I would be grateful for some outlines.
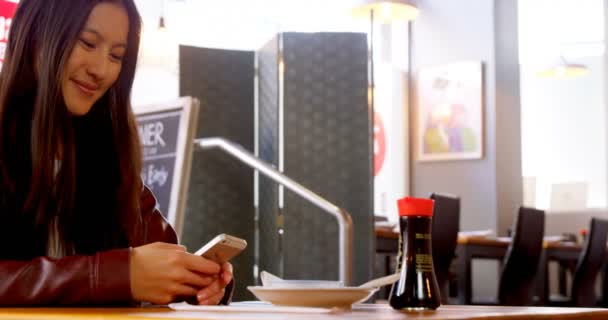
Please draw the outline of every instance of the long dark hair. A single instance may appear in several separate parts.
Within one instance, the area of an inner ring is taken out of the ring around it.
[[[0,76],[0,172],[2,216],[12,222],[32,248],[38,254],[45,250],[49,227],[56,219],[62,244],[71,252],[82,254],[132,245],[140,229],[139,198],[142,189],[140,177],[141,154],[136,125],[130,104],[130,97],[137,60],[141,28],[141,18],[132,0],[21,0],[13,19],[3,67]],[[118,80],[92,108],[87,115],[80,117],[71,116],[66,108],[61,89],[61,78],[69,56],[93,8],[102,1],[120,3],[126,10],[129,20],[128,43]],[[56,163],[57,154],[61,154],[60,167]]]

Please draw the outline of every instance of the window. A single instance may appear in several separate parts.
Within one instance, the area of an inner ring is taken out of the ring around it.
[[[607,207],[606,195],[607,167],[606,149],[607,137],[606,129],[607,121],[605,92],[604,35],[604,4],[602,0],[528,0],[519,2],[519,37],[521,73],[522,155],[522,170],[524,178],[524,197],[526,204],[551,211],[572,210]],[[537,72],[551,63],[559,61],[560,55],[567,62],[585,65],[590,72],[584,77],[568,79],[539,78]]]

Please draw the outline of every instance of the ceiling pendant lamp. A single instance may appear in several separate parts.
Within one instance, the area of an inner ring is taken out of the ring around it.
[[[419,12],[414,0],[359,0],[352,12],[353,16],[368,19],[370,16],[370,12],[374,12],[374,21],[385,24],[397,21],[409,21],[413,20],[418,16]]]
[[[162,31],[166,31],[165,16],[165,1],[163,0],[161,0],[161,10],[159,19],[158,30]]]
[[[537,72],[537,76],[545,78],[564,79],[578,78],[585,76],[589,73],[589,69],[585,65],[579,64],[570,63],[564,59],[563,55],[557,63],[546,69]]]

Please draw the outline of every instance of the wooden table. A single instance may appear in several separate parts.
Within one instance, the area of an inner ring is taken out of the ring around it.
[[[472,304],[472,259],[477,258],[499,260],[503,259],[506,253],[507,249],[511,242],[511,238],[487,238],[471,237],[469,238],[459,237],[456,249],[458,277],[458,300],[460,304]]]
[[[459,296],[459,303],[464,304],[471,304],[472,300],[472,293],[471,262],[473,258],[502,260],[506,253],[507,249],[511,242],[511,238],[506,237],[490,238],[480,238],[476,237],[468,238],[458,238],[457,252]],[[569,263],[576,262],[581,252],[581,246],[578,244],[553,241],[544,241],[536,277],[537,287],[537,292],[541,305],[545,305],[548,301],[549,292],[548,269],[549,261],[557,261],[561,263]]]
[[[560,242],[551,242],[549,243],[544,243],[539,264],[539,268],[537,272],[538,286],[537,287],[540,299],[539,303],[543,305],[547,304],[550,294],[548,276],[548,267],[550,261],[557,261],[564,265],[573,264],[575,265],[580,255],[582,248],[581,244]],[[566,287],[565,270],[560,267],[559,274],[560,278],[558,282],[559,286],[559,293],[567,296]]]
[[[398,252],[399,233],[389,229],[379,228],[375,228],[376,242],[376,254],[383,256],[384,262],[384,274],[387,275],[393,273],[394,271],[391,266],[392,265],[391,261],[394,260]],[[385,299],[389,296],[390,287],[386,287],[384,290]]]
[[[572,320],[579,319],[608,319],[608,309],[554,308],[530,307],[463,306],[442,306],[437,311],[408,313],[394,310],[384,303],[375,305],[363,305],[355,306],[353,310],[324,314],[271,313],[203,312],[194,312],[176,311],[166,308],[134,308],[130,309],[94,308],[87,309],[65,308],[39,309],[35,308],[25,309],[0,309],[0,319],[23,320],[55,320],[62,319],[75,320],[79,319],[88,320],[137,320],[170,319],[243,320],[349,320],[369,319],[390,320],[415,319],[427,320],[445,319],[450,320],[479,319],[490,320],[507,319],[511,320],[520,319],[551,319],[555,320],[564,319]]]
[[[393,253],[398,252],[398,245],[399,233],[393,230],[382,228],[375,228],[376,244],[376,252],[387,253]]]

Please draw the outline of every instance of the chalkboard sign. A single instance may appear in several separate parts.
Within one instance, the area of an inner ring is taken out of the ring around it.
[[[153,193],[157,200],[157,206],[160,211],[176,230],[177,234],[181,236],[191,162],[193,142],[198,117],[199,101],[188,96],[172,102],[158,105],[134,108],[138,125],[138,129],[143,150],[143,165],[141,175],[143,182]]]

